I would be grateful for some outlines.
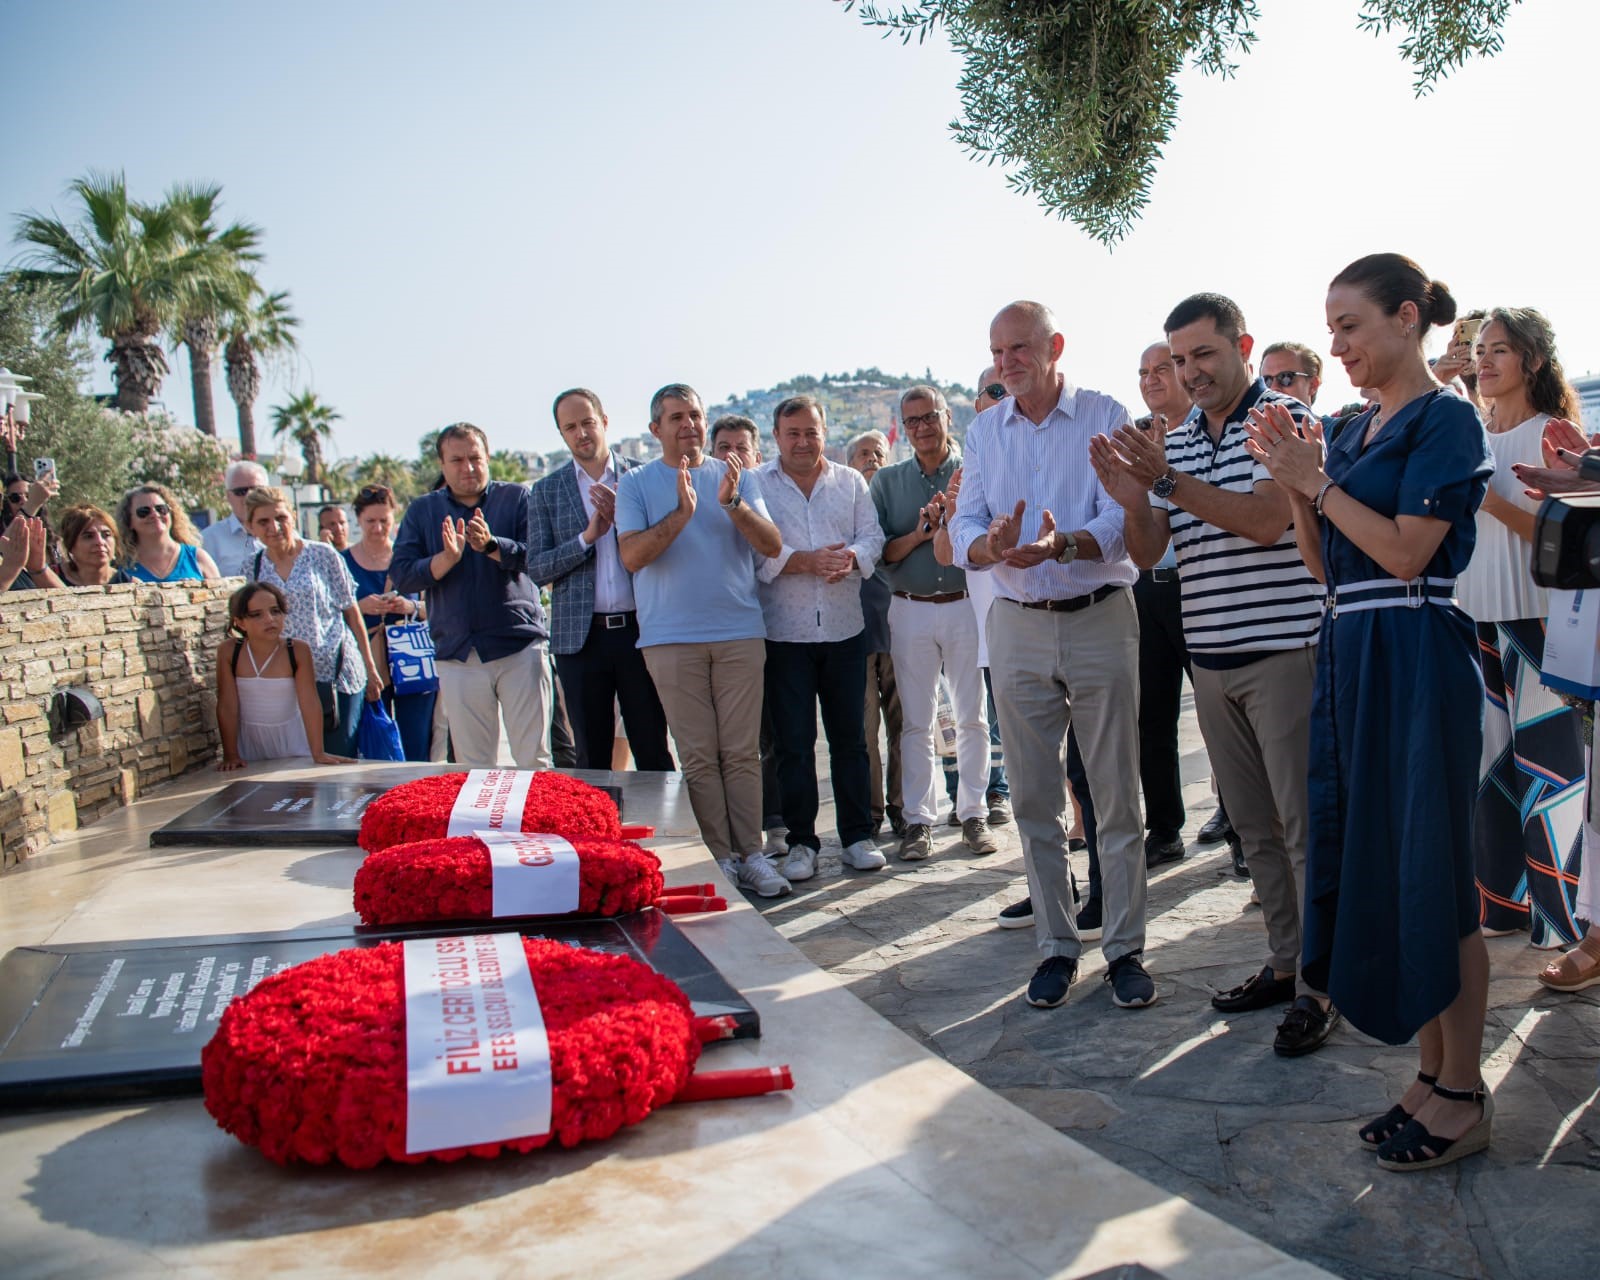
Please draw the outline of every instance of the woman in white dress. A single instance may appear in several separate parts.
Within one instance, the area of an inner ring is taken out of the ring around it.
[[[350,763],[349,759],[323,751],[322,713],[309,649],[284,634],[289,605],[284,592],[274,584],[252,583],[238,589],[229,600],[230,631],[217,653],[218,722],[225,755],[218,770],[229,771],[260,760],[309,757],[321,764]]]

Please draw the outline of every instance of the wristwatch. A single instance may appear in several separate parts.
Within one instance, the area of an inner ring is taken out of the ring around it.
[[[736,489],[728,501],[720,503],[721,508],[730,512],[736,509],[742,505],[742,497],[739,491]]]
[[[1057,562],[1063,564],[1070,564],[1076,557],[1078,553],[1078,543],[1075,534],[1070,532],[1062,532],[1064,543],[1061,552],[1054,557]]]
[[[1164,473],[1155,480],[1150,489],[1153,496],[1164,500],[1170,498],[1175,490],[1176,486],[1177,473],[1173,467],[1169,466]]]

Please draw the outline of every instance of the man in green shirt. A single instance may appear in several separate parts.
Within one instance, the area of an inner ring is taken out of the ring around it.
[[[886,539],[883,559],[892,592],[889,610],[890,646],[902,705],[902,804],[907,830],[898,856],[904,860],[924,860],[932,855],[931,831],[937,812],[934,730],[940,669],[944,671],[954,710],[958,772],[956,811],[968,849],[979,855],[995,852],[999,846],[986,823],[989,744],[975,615],[968,604],[964,571],[937,563],[933,547],[934,528],[923,518],[924,507],[947,488],[960,458],[950,434],[950,414],[942,392],[922,384],[903,392],[900,417],[915,453],[911,459],[879,469],[870,489]]]

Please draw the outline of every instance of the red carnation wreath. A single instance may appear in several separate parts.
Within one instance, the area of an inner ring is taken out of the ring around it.
[[[552,1083],[549,1133],[421,1153],[406,1151],[407,1071],[403,946],[398,942],[331,953],[275,974],[229,1005],[201,1056],[205,1106],[222,1128],[281,1164],[339,1162],[354,1168],[372,1167],[385,1159],[409,1163],[534,1150],[555,1140],[566,1146],[610,1136],[670,1101],[749,1095],[793,1086],[787,1067],[690,1075],[703,1042],[725,1037],[727,1019],[693,1019],[688,999],[673,982],[631,958],[575,948],[550,940],[523,938],[522,943],[548,1036]]]
[[[483,841],[472,835],[411,842],[370,853],[354,877],[354,906],[365,925],[391,925],[428,921],[494,918],[490,852]],[[580,837],[570,841],[579,855],[580,887],[578,914],[611,916],[642,910],[662,897],[663,881],[657,856],[633,843]]]
[[[363,813],[357,844],[370,853],[413,841],[441,839],[447,836],[451,812],[468,776],[462,771],[423,777],[401,784],[373,800]],[[615,841],[621,838],[621,825],[616,805],[607,793],[579,779],[551,771],[541,771],[533,775],[526,799],[521,826],[522,831],[556,834],[567,838],[590,837]]]

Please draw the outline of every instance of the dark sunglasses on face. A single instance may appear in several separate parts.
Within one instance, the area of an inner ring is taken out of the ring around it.
[[[1309,379],[1310,375],[1300,371],[1285,371],[1274,375],[1264,375],[1264,380],[1268,386],[1274,386],[1281,390],[1285,390],[1292,386],[1295,380],[1301,378]]]
[[[164,503],[158,503],[152,506],[148,505],[140,506],[135,509],[135,515],[139,518],[147,518],[151,516],[152,512],[162,517],[168,517],[172,514],[170,507]]]
[[[1007,393],[1002,383],[998,382],[994,382],[984,387],[981,394],[997,401],[1002,400],[1006,397]]]
[[[228,492],[233,496],[242,498],[248,495],[254,486],[243,486],[231,487]]]
[[[21,494],[5,493],[5,503],[11,505],[22,506],[25,501],[26,495]]]

